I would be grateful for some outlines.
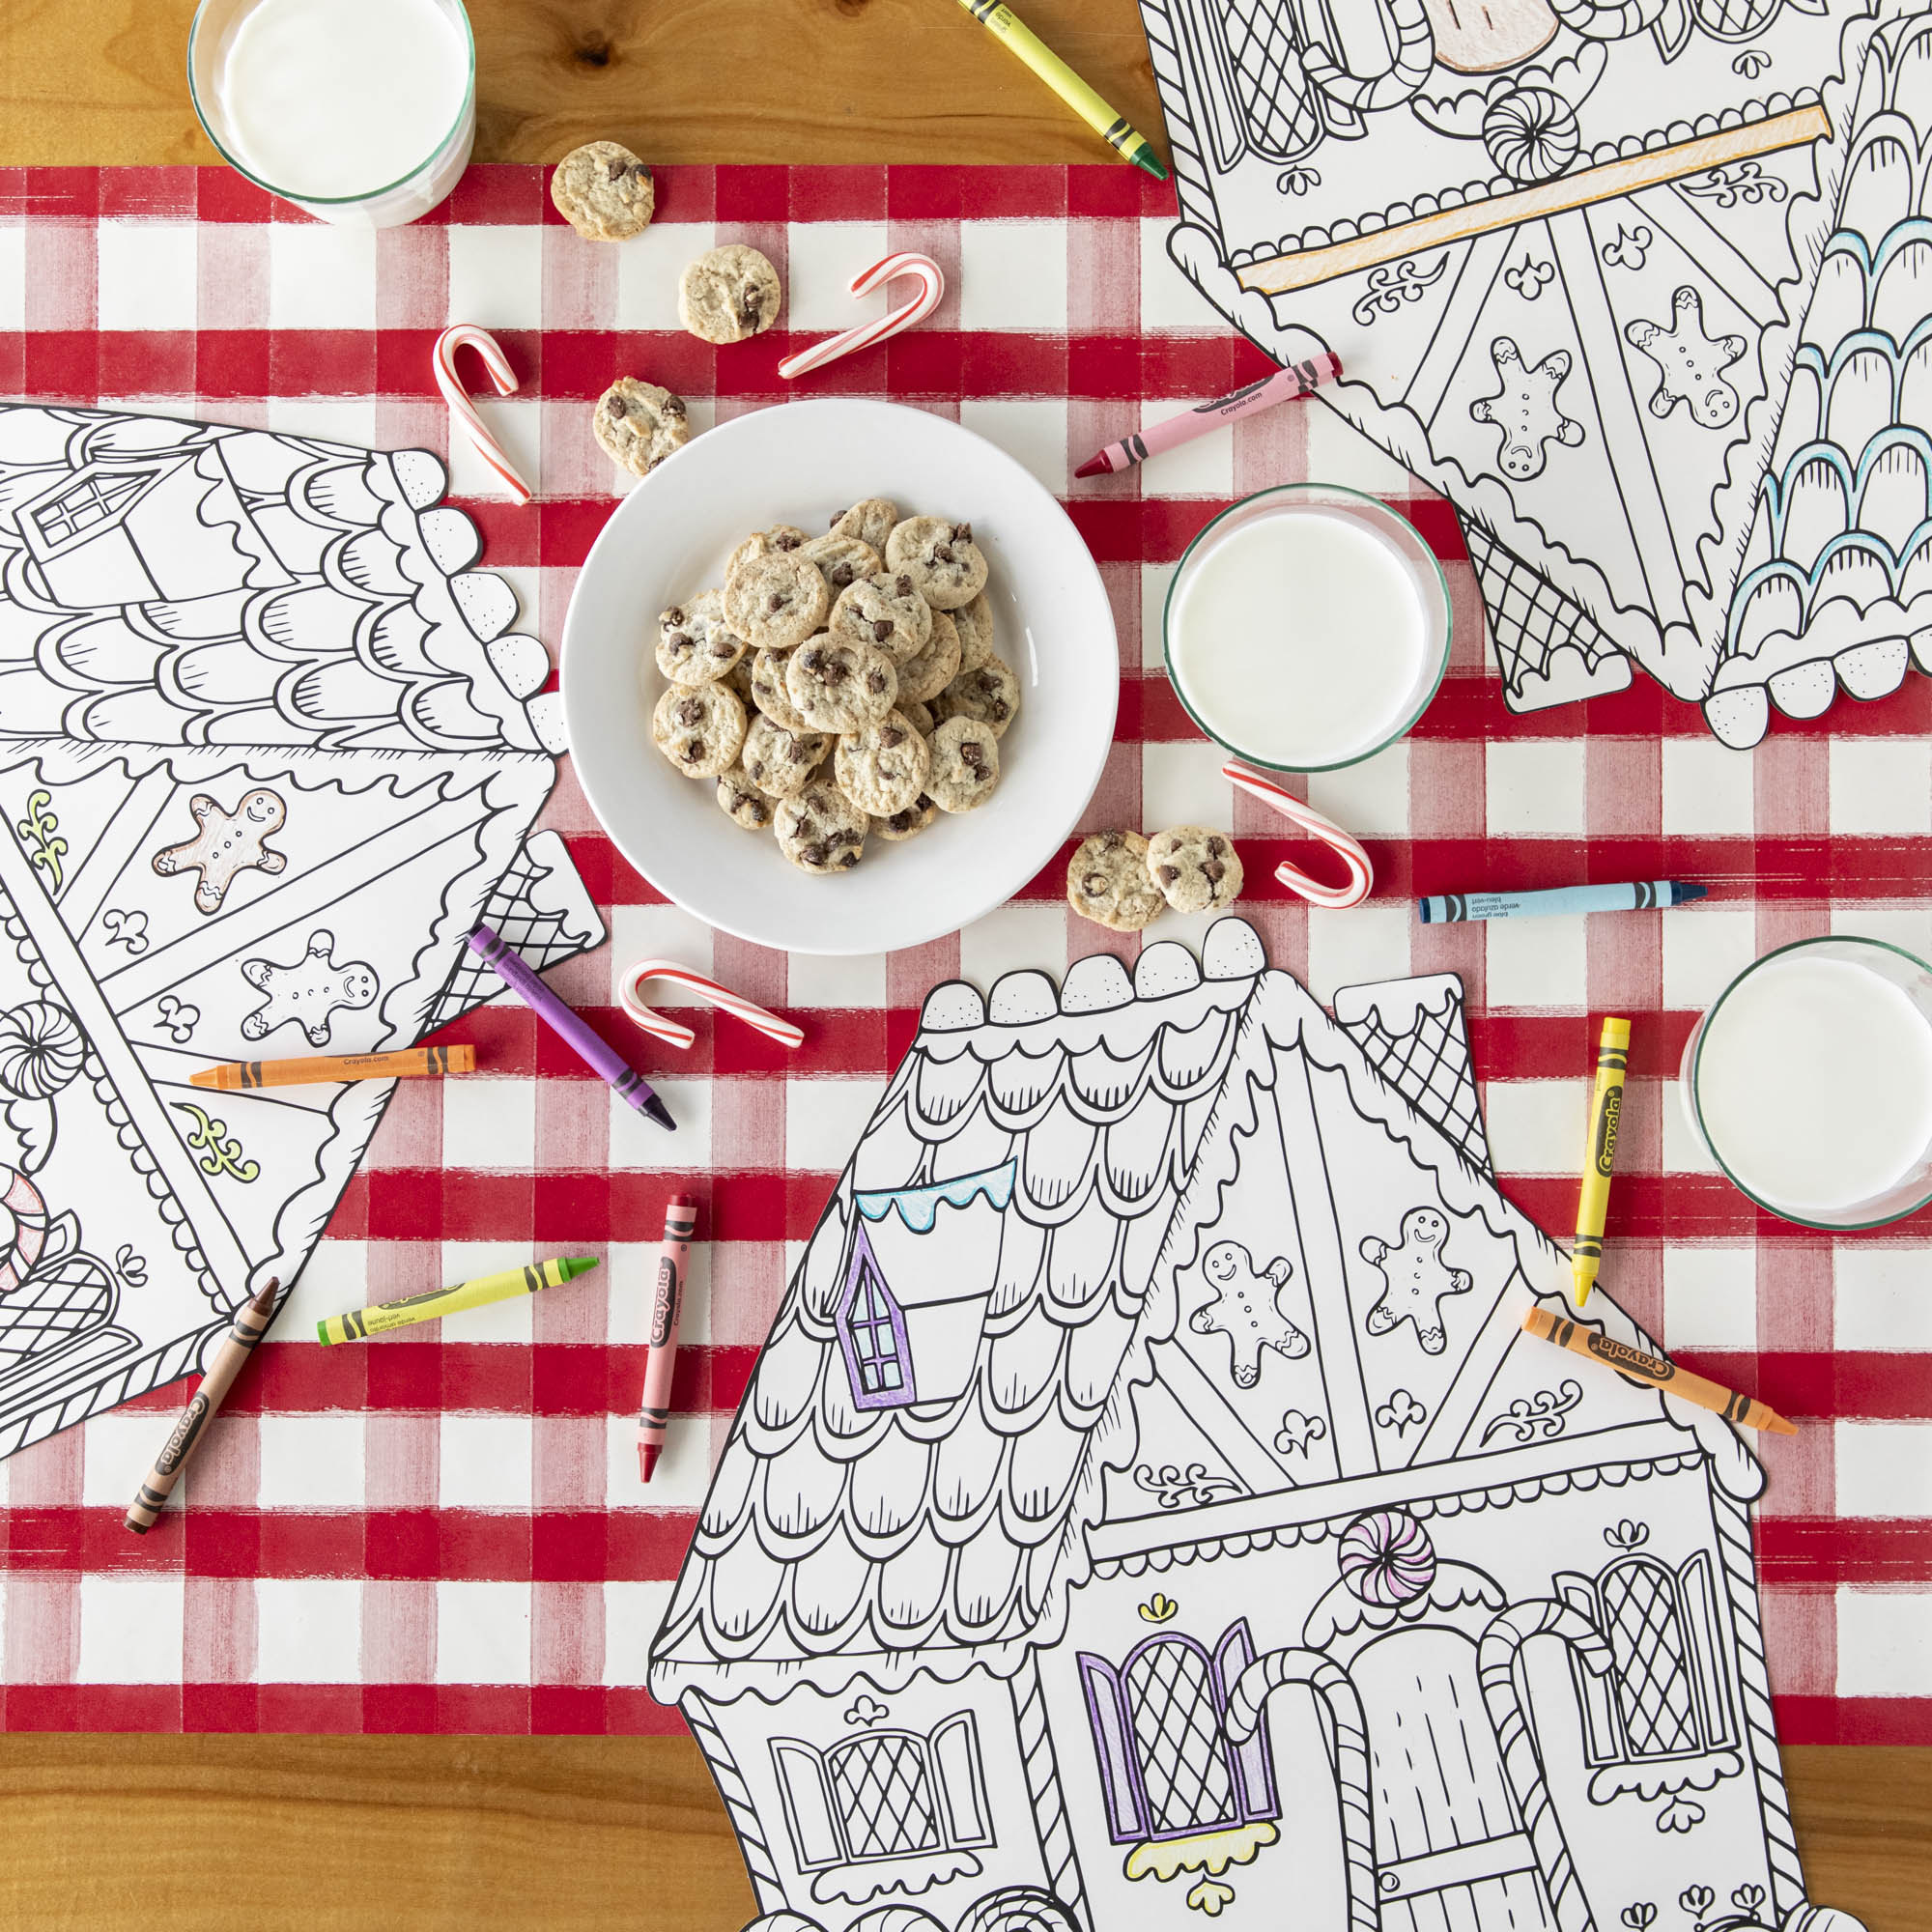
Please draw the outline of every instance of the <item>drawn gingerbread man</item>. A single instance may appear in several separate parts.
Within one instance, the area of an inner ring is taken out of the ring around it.
[[[1659,366],[1660,382],[1647,406],[1653,416],[1667,417],[1681,401],[1686,404],[1690,417],[1701,427],[1719,430],[1734,421],[1741,398],[1723,373],[1747,355],[1747,345],[1744,336],[1729,334],[1713,337],[1704,332],[1702,302],[1695,289],[1685,285],[1674,292],[1672,306],[1673,323],[1668,330],[1657,323],[1641,320],[1627,325],[1626,338]]]
[[[1234,1345],[1233,1377],[1236,1387],[1253,1388],[1259,1379],[1262,1349],[1270,1348],[1293,1360],[1308,1353],[1309,1340],[1278,1308],[1277,1297],[1293,1271],[1289,1260],[1278,1257],[1258,1274],[1247,1248],[1226,1240],[1210,1247],[1203,1258],[1202,1271],[1216,1293],[1213,1300],[1192,1313],[1189,1325],[1198,1333],[1226,1332]]]
[[[328,1044],[332,1013],[339,1009],[360,1010],[374,1003],[380,986],[375,969],[365,961],[337,966],[332,961],[333,934],[321,928],[310,935],[304,957],[287,968],[265,958],[244,959],[239,968],[244,980],[267,995],[263,1005],[242,1019],[241,1033],[251,1041],[260,1040],[283,1024],[300,1024],[313,1047]]]
[[[1467,1293],[1475,1284],[1468,1270],[1447,1266],[1443,1252],[1450,1226],[1445,1215],[1433,1208],[1421,1207],[1409,1210],[1402,1220],[1400,1244],[1392,1249],[1385,1240],[1372,1236],[1361,1241],[1358,1252],[1384,1277],[1384,1291],[1366,1316],[1366,1330],[1374,1337],[1389,1333],[1406,1321],[1414,1322],[1419,1343],[1427,1354],[1441,1354],[1447,1342],[1440,1303],[1448,1296]]]
[[[152,864],[156,874],[165,877],[190,870],[199,875],[192,898],[198,911],[207,916],[217,912],[238,871],[253,868],[274,876],[287,868],[286,855],[266,847],[265,839],[282,827],[286,819],[285,802],[275,791],[261,787],[244,794],[233,814],[222,810],[215,798],[203,794],[192,795],[187,804],[200,828],[194,838],[156,852]]]

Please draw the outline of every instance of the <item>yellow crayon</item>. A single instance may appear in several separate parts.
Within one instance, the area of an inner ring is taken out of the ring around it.
[[[958,0],[962,5],[1119,153],[1157,180],[1165,182],[1169,174],[1145,137],[1022,23],[1008,7],[997,0]]]
[[[556,1259],[380,1303],[317,1322],[317,1333],[324,1345],[351,1341],[559,1285],[597,1265],[595,1258]]]
[[[1586,1303],[1600,1267],[1610,1179],[1613,1171],[1632,1023],[1626,1018],[1606,1017],[1603,1023],[1572,1262],[1576,1306],[1580,1310]]]

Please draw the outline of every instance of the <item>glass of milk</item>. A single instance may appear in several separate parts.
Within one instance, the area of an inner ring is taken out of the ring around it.
[[[1293,772],[1323,771],[1366,759],[1407,733],[1432,699],[1447,668],[1452,621],[1446,579],[1433,553],[1408,522],[1378,499],[1342,487],[1311,483],[1277,486],[1247,497],[1208,523],[1184,553],[1171,584],[1164,611],[1164,656],[1169,674],[1183,707],[1207,735],[1252,763]]]
[[[1914,1212],[1932,1201],[1932,967],[1888,944],[1850,936],[1801,941],[1767,953],[1739,975],[1692,1029],[1680,1067],[1680,1093],[1692,1130],[1734,1183],[1759,1206],[1785,1219],[1814,1228],[1838,1230],[1879,1226]]]
[[[415,220],[446,198],[469,161],[474,135],[474,53],[469,22],[461,0],[201,0],[189,34],[188,66],[191,99],[203,128],[225,160],[250,180],[322,220],[386,228]]]

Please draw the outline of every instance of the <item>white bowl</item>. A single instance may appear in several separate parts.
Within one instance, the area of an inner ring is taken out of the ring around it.
[[[611,516],[587,556],[566,614],[561,662],[562,701],[577,776],[597,816],[627,860],[668,898],[714,926],[763,946],[802,952],[850,954],[912,947],[954,930],[1004,902],[1039,872],[1073,827],[1099,779],[1113,735],[1120,679],[1116,636],[1102,581],[1082,538],[1053,497],[1010,456],[945,417],[869,399],[797,401],[734,418],[703,434],[639,482]],[[783,861],[772,837],[740,830],[715,804],[715,781],[683,778],[653,747],[648,721],[665,684],[653,658],[657,613],[720,582],[726,554],[748,532],[784,522],[816,533],[852,501],[889,497],[904,515],[932,514],[969,522],[990,564],[987,594],[995,615],[995,647],[1022,683],[1021,713],[1000,743],[1002,780],[992,799],[971,814],[947,816],[911,841],[869,840],[861,866],[845,875],[809,876]]]

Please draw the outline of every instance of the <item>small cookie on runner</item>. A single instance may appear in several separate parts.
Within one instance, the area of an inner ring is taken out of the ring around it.
[[[868,577],[852,583],[837,597],[827,626],[836,634],[878,645],[902,665],[924,649],[933,630],[933,611],[918,593],[909,575],[902,574]]]
[[[971,525],[920,515],[895,525],[887,542],[886,560],[889,569],[912,574],[917,589],[936,609],[949,611],[970,603],[985,585],[988,562],[974,541]]]
[[[886,817],[912,805],[924,789],[930,767],[930,749],[907,717],[895,709],[882,720],[838,739],[834,755],[835,780],[839,789],[855,805],[874,818]]]
[[[1088,837],[1071,856],[1066,872],[1066,899],[1076,913],[1109,929],[1123,932],[1141,932],[1165,911],[1168,903],[1147,870],[1148,839],[1131,831],[1108,831]]]
[[[741,764],[752,781],[771,798],[788,796],[805,787],[831,749],[831,738],[820,732],[793,730],[761,714],[750,722],[741,753]]]
[[[856,537],[882,555],[892,529],[900,520],[896,506],[887,498],[867,498],[858,502],[833,519],[830,526],[829,534]]]
[[[692,687],[673,685],[660,696],[652,717],[652,740],[678,770],[690,777],[714,777],[729,769],[739,758],[747,728],[746,713],[733,693],[722,682]]]
[[[718,805],[733,822],[745,830],[763,831],[773,826],[775,805],[748,776],[741,762],[719,776],[716,787]]]
[[[1149,842],[1146,862],[1148,872],[1169,905],[1181,912],[1194,913],[1217,910],[1234,902],[1243,886],[1243,867],[1230,836],[1198,826],[1181,826],[1156,834]]]
[[[983,724],[997,736],[1003,735],[1018,714],[1020,699],[1019,682],[1014,672],[1001,660],[994,656],[974,670],[961,670],[932,701],[935,715],[939,720],[962,716]]]
[[[999,744],[990,732],[968,719],[958,718],[938,724],[929,742],[930,769],[925,790],[940,809],[952,813],[971,811],[989,799],[999,780]]]
[[[785,858],[801,870],[820,875],[849,870],[859,863],[871,821],[829,783],[813,783],[796,796],[779,802],[775,819],[778,845]]]
[[[741,557],[728,569],[724,591],[724,611],[726,623],[758,650],[790,651],[822,626],[830,605],[830,595],[821,573],[796,552],[777,550]]]
[[[593,241],[624,241],[644,232],[654,213],[654,184],[650,169],[639,156],[618,143],[599,140],[572,150],[555,166],[549,185],[552,202],[582,238]]]
[[[887,841],[898,842],[914,838],[928,828],[938,816],[938,809],[929,795],[923,792],[911,806],[890,815],[872,819],[871,831]]]
[[[719,346],[745,340],[768,328],[776,321],[781,301],[781,287],[777,271],[768,259],[753,247],[734,243],[714,248],[688,265],[680,278],[678,298],[681,327],[699,339]]]
[[[949,613],[934,609],[930,614],[931,633],[925,647],[898,668],[901,697],[931,704],[958,675],[959,637]]]
[[[862,730],[867,724],[884,719],[894,708],[897,695],[897,676],[891,657],[877,646],[833,637],[814,638],[791,655],[785,668],[786,694],[812,729],[842,734]]]
[[[657,384],[627,377],[616,380],[600,399],[593,412],[592,432],[600,447],[618,465],[638,476],[645,475],[688,441],[691,434],[684,399]]]
[[[977,669],[994,656],[992,610],[984,591],[952,613],[961,643],[960,668],[962,672]]]
[[[724,623],[721,592],[713,589],[661,613],[655,655],[659,669],[674,684],[696,685],[725,679],[744,659],[750,646]]]
[[[835,533],[809,540],[801,547],[800,554],[807,556],[820,569],[835,599],[846,588],[856,582],[876,577],[884,567],[879,553],[859,539]]]

